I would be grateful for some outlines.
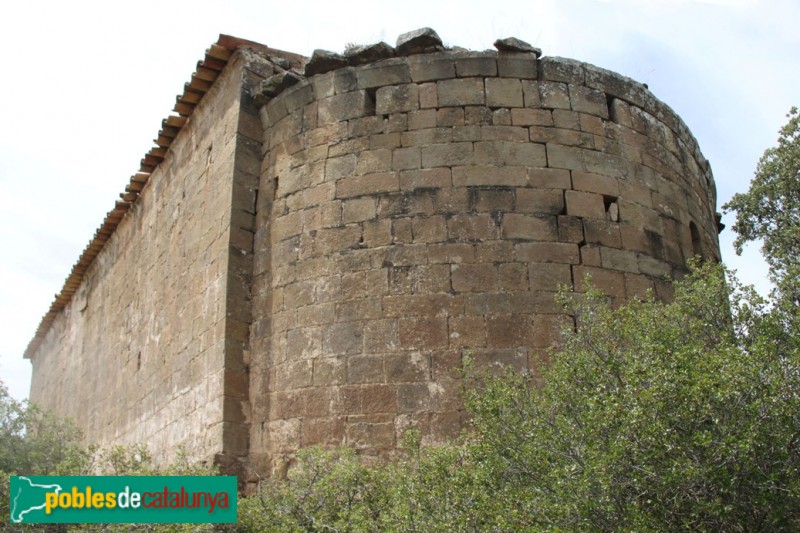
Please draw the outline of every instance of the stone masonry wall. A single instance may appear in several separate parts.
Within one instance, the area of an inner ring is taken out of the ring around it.
[[[153,453],[167,460],[183,445],[193,459],[210,459],[245,480],[286,472],[298,448],[312,444],[352,446],[368,456],[392,457],[405,430],[419,428],[426,444],[456,436],[466,421],[459,370],[467,355],[486,368],[500,363],[535,374],[546,361],[547,350],[573,322],[554,301],[559,284],[584,292],[586,275],[615,302],[641,297],[651,288],[659,298],[671,297],[666,275],[681,276],[692,255],[719,260],[716,194],[710,168],[684,122],[639,83],[594,66],[560,58],[540,58],[538,50],[488,52],[444,51],[439,40],[421,31],[424,51],[379,44],[347,57],[321,54],[304,65],[302,57],[225,36],[237,51],[222,65],[144,186],[96,256],[60,299],[26,353],[33,365],[31,400],[77,421],[89,441],[103,445],[147,443]]]
[[[249,100],[249,87],[262,78],[257,74],[260,59],[244,50],[235,55],[171,145],[167,157],[152,174],[149,183],[89,269],[75,297],[60,314],[31,358],[33,367],[31,400],[75,420],[85,432],[87,441],[104,445],[146,443],[157,456],[169,459],[181,445],[196,459],[239,457],[247,454],[247,433],[244,423],[248,386],[243,359],[250,317],[247,295],[252,264],[245,251],[252,250],[252,221],[260,159],[261,130],[257,112]]]
[[[429,444],[456,434],[463,424],[462,383],[456,371],[468,353],[481,365],[502,363],[534,373],[544,360],[546,348],[558,339],[560,328],[573,324],[553,300],[559,283],[582,292],[586,274],[616,302],[643,296],[647,289],[669,298],[665,275],[680,275],[691,255],[719,259],[714,187],[710,169],[685,124],[641,84],[593,66],[559,58],[538,58],[532,53],[444,51],[387,59],[312,76],[272,98],[260,111],[264,127],[263,158],[255,229],[252,327],[250,331],[251,463],[263,473],[284,471],[296,449],[311,444],[344,444],[374,455],[391,455],[406,428],[419,428]]]

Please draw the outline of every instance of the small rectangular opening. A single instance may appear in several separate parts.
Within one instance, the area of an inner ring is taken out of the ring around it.
[[[607,195],[603,195],[603,199],[606,215],[606,219],[615,222],[619,222],[619,207],[617,202],[618,198],[615,196]]]

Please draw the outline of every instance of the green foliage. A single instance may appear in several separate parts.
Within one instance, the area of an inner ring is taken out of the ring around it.
[[[737,252],[747,242],[760,239],[777,289],[769,301],[742,287],[718,265],[694,264],[688,277],[675,285],[675,300],[668,305],[651,299],[611,308],[602,294],[592,290],[580,299],[564,296],[563,301],[577,325],[538,380],[509,370],[497,375],[468,371],[467,407],[473,414],[472,430],[462,443],[426,448],[415,431],[408,432],[404,444],[406,454],[389,463],[367,463],[352,450],[312,448],[300,452],[287,480],[265,480],[256,495],[239,501],[239,524],[221,529],[240,531],[374,531],[661,530],[800,531],[800,113],[793,108],[776,147],[765,151],[748,193],[736,195],[724,208],[736,211]],[[157,467],[144,447],[102,449],[80,445],[81,434],[70,424],[27,404],[14,401],[0,383],[0,511],[8,517],[8,475],[1,471],[31,474],[213,474],[214,468],[189,463],[184,453],[169,467]],[[79,529],[182,531],[185,526],[97,526]]]
[[[30,475],[51,475],[56,474],[61,463],[73,457],[80,446],[82,435],[71,421],[60,419],[34,405],[30,405],[26,402],[18,402],[8,394],[7,386],[0,382],[0,470]]]
[[[516,489],[515,505],[523,506],[531,527],[601,530],[796,530],[800,525],[800,351],[783,352],[773,339],[777,317],[765,310],[765,302],[753,293],[725,280],[720,266],[704,265],[676,287],[675,301],[667,305],[652,300],[611,309],[599,293],[592,292],[573,310],[579,327],[545,373],[543,387],[530,387],[526,377],[512,374],[489,379],[485,391],[470,396],[468,405],[475,413],[476,451],[495,479],[504,479]]]
[[[179,450],[176,459],[167,465],[157,465],[145,446],[141,445],[128,447],[118,446],[105,449],[92,445],[83,447],[74,443],[64,458],[49,475],[219,475],[218,471],[215,467],[200,463],[190,461],[183,450]],[[198,524],[115,524],[47,525],[25,524],[0,524],[0,530],[19,531],[76,531],[117,532],[140,531],[178,532],[211,531],[215,526]],[[0,486],[0,512],[7,518],[9,514],[9,476],[16,474],[0,472],[2,479]]]
[[[393,531],[486,531],[497,525],[493,511],[497,502],[492,498],[498,494],[492,489],[493,480],[488,479],[486,470],[475,464],[468,447],[453,444],[434,447],[422,447],[419,432],[412,430],[406,433],[403,444],[407,454],[397,462],[386,466],[384,489],[387,493],[389,503],[381,517],[382,529]]]
[[[267,480],[262,483],[258,494],[240,501],[238,531],[417,531],[421,532],[484,531],[496,525],[510,523],[504,517],[499,523],[491,509],[497,505],[491,496],[496,495],[486,486],[493,482],[485,476],[485,470],[470,463],[469,450],[462,446],[421,447],[418,432],[408,431],[404,443],[407,454],[395,462],[367,464],[350,449],[325,450],[319,447],[311,447],[300,452],[287,480]]]
[[[736,222],[733,229],[738,234],[735,243],[737,253],[741,253],[744,244],[756,240],[763,240],[762,251],[769,265],[771,277],[781,293],[781,303],[792,305],[795,320],[800,306],[800,113],[793,107],[788,115],[788,123],[781,128],[777,146],[766,150],[760,160],[754,177],[747,192],[736,194],[723,208],[736,212]]]
[[[750,289],[742,288],[717,265],[702,264],[676,286],[675,302],[666,304],[652,300],[611,308],[601,294],[592,290],[581,301],[564,297],[576,319],[576,330],[568,332],[566,346],[552,358],[541,385],[533,385],[531,377],[509,370],[501,375],[470,372],[474,386],[468,396],[468,406],[474,414],[472,432],[465,443],[423,448],[415,431],[406,435],[406,455],[391,464],[367,466],[350,450],[305,449],[287,481],[266,481],[259,496],[241,502],[240,530],[311,531],[372,531],[662,530],[789,531],[800,529],[800,352],[773,340],[784,332],[780,308],[772,308]]]
[[[0,528],[33,531],[48,530],[45,526],[30,525],[23,527],[8,525],[10,497],[9,486],[10,475],[60,475],[68,464],[79,462],[85,451],[81,444],[81,433],[71,421],[59,419],[52,414],[26,402],[19,402],[9,395],[8,390],[4,383],[0,382],[0,514],[3,518]],[[67,530],[64,526],[55,530]]]
[[[238,531],[354,531],[371,530],[377,527],[376,518],[385,504],[379,470],[370,469],[359,461],[354,451],[349,449],[325,450],[319,447],[312,447],[298,452],[297,465],[291,469],[289,480],[266,480],[261,484],[258,494],[240,501]]]
[[[10,496],[9,491],[9,477],[15,475],[217,475],[216,467],[190,461],[183,449],[178,451],[176,459],[167,465],[158,465],[144,445],[125,447],[119,446],[103,449],[95,445],[83,445],[81,433],[70,420],[61,419],[35,405],[17,401],[9,395],[6,386],[0,381],[0,515],[6,518],[0,524],[0,530],[31,531],[157,531],[171,532],[203,530],[198,525],[110,524],[60,525],[8,524]]]
[[[800,529],[800,353],[784,306],[773,306],[749,289],[741,287],[719,265],[699,264],[676,286],[674,302],[666,304],[651,299],[611,308],[602,294],[592,290],[580,299],[565,293],[563,301],[577,322],[563,349],[553,355],[540,380],[509,370],[498,375],[468,370],[469,391],[466,403],[473,414],[472,430],[462,443],[422,447],[419,433],[410,430],[404,441],[405,454],[388,463],[366,461],[353,450],[312,447],[300,452],[287,480],[264,480],[257,495],[239,500],[239,524],[220,528],[233,531],[374,531],[660,530],[788,531]],[[46,471],[63,474],[98,472],[113,474],[211,474],[213,468],[191,464],[183,455],[170,467],[158,468],[144,447],[98,449],[48,437],[47,417],[34,410],[26,420],[42,420],[34,435],[18,423],[30,413],[5,395],[3,438],[21,458],[41,457]],[[77,528],[88,531],[182,531],[196,528],[178,525],[87,525]],[[0,490],[0,506],[8,513],[7,475]],[[9,464],[24,464],[8,452]],[[35,452],[24,449],[31,438]],[[47,444],[58,452],[49,456]]]

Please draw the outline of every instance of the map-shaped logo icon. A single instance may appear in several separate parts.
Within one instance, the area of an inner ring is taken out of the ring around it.
[[[55,492],[57,495],[63,490],[61,486],[57,484],[41,484],[34,482],[31,478],[23,476],[12,476],[10,482],[10,519],[12,523],[16,523],[36,521],[36,517],[45,514],[46,500],[46,494]]]

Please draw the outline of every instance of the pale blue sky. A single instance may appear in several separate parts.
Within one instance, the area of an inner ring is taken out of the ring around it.
[[[692,130],[715,173],[720,207],[733,193],[746,190],[761,152],[774,143],[790,106],[800,104],[800,31],[800,4],[794,0],[542,0],[479,2],[472,1],[336,2],[195,1],[77,2],[15,2],[4,7],[0,27],[4,74],[0,94],[0,224],[0,376],[17,398],[28,396],[30,365],[21,355],[69,271],[156,136],[160,124],[206,49],[222,32],[309,56],[315,47],[341,51],[349,43],[394,42],[398,34],[424,26],[432,26],[447,43],[473,49],[489,49],[497,37],[515,36],[541,47],[546,55],[566,56],[596,64],[647,83],[654,94],[676,110]],[[742,279],[766,291],[765,268],[755,247],[740,259],[731,249],[732,233],[727,229],[721,237],[724,261],[740,271]]]

